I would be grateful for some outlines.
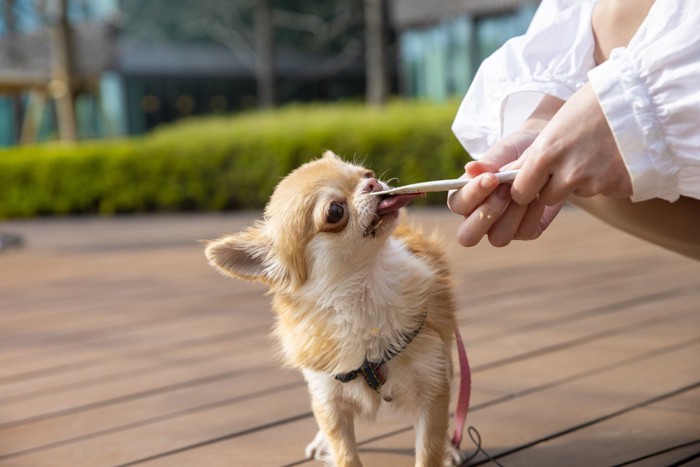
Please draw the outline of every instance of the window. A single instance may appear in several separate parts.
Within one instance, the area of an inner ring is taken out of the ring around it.
[[[536,10],[536,5],[529,5],[508,13],[474,18],[465,14],[444,20],[438,24],[427,28],[405,30],[399,35],[400,59],[399,67],[401,91],[404,95],[435,100],[443,100],[453,96],[460,96],[465,93],[480,63],[509,39],[525,32]]]

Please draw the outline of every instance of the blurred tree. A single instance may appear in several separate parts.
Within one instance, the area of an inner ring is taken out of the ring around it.
[[[15,10],[16,4],[15,0],[5,0],[4,6],[2,12],[0,12],[3,16],[4,22],[5,33],[12,42],[13,36],[17,33],[16,18],[16,14]],[[17,94],[12,94],[10,97],[12,104],[12,127],[14,132],[13,136],[14,140],[19,140],[22,124],[22,102],[21,97]],[[18,58],[16,48],[11,48],[8,50],[11,60],[15,60]]]
[[[272,107],[275,101],[275,34],[270,0],[152,0],[145,2],[138,0],[122,0],[121,9],[124,16],[123,27],[126,35],[133,38],[168,42],[191,41],[211,41],[225,46],[233,55],[240,65],[256,76],[258,92],[258,105],[262,107]]]
[[[325,57],[314,65],[313,75],[320,79],[326,79],[353,66],[363,55],[363,0],[148,0],[120,0],[124,31],[127,36],[152,41],[212,41],[223,45],[229,49],[239,63],[255,75],[258,82],[258,105],[268,106],[280,98],[280,84],[286,79],[309,74],[308,63],[293,64],[286,60],[284,71],[280,70],[280,55],[295,51]],[[288,96],[294,88],[285,87]]]
[[[46,15],[51,47],[51,80],[49,86],[49,90],[56,104],[56,111],[59,135],[59,139],[66,141],[74,141],[78,139],[75,109],[75,93],[73,84],[74,52],[71,37],[71,30],[68,15],[68,0],[38,0],[41,9]]]
[[[9,23],[14,21],[14,15],[13,10],[14,0],[5,0],[4,4],[3,5],[3,13],[2,11],[4,23]]]
[[[255,0],[255,25],[256,77],[258,97],[258,106],[264,108],[272,108],[275,104],[275,74],[275,52],[274,35],[271,10],[269,0]]]
[[[384,6],[382,0],[364,0],[365,34],[366,91],[366,99],[368,104],[375,106],[383,106],[387,100],[388,92],[386,66],[386,52]]]

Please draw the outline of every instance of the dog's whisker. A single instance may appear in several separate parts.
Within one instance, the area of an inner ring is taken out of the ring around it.
[[[399,179],[397,177],[393,177],[385,181],[385,183],[390,186],[393,181],[396,181],[398,185]]]

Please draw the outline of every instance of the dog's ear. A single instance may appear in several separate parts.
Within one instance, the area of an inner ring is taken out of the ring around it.
[[[242,232],[230,235],[206,243],[205,254],[210,264],[226,275],[243,280],[257,281],[269,284],[270,282],[266,268],[266,262],[271,246],[271,242],[265,235],[261,226],[256,225]]]
[[[334,159],[340,161],[342,160],[339,156],[332,151],[331,150],[327,150],[323,153],[322,157],[325,159]]]

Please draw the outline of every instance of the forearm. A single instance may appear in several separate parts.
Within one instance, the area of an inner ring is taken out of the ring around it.
[[[565,101],[556,97],[548,95],[544,95],[544,96],[536,108],[523,123],[519,130],[539,134],[546,125],[563,105]]]

